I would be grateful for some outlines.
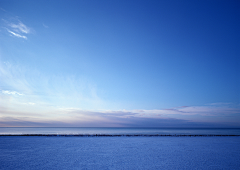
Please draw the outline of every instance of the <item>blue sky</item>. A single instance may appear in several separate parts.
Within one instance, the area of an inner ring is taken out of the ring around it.
[[[239,51],[240,39],[239,35],[240,25],[239,1],[219,1],[215,0],[207,1],[179,1],[175,0],[163,1],[120,0],[110,1],[105,0],[101,1],[91,0],[61,1],[0,0],[0,126],[96,126],[119,126],[190,127],[239,127],[240,121],[240,70]]]

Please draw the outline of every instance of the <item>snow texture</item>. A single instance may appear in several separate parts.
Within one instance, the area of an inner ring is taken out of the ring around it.
[[[26,136],[0,136],[0,170],[31,169],[103,169],[188,169],[240,169],[240,137],[57,137],[35,136],[28,137]]]

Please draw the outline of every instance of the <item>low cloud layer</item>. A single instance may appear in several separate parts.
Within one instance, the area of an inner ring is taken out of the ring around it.
[[[240,119],[240,109],[221,108],[219,113],[219,108],[205,107],[188,107],[188,110],[192,110],[193,112],[188,111],[188,118],[180,114],[183,112],[175,111],[174,117],[170,116],[173,114],[171,110],[166,109],[162,110],[144,110],[104,111],[99,111],[83,110],[75,108],[56,108],[47,110],[44,112],[30,111],[30,107],[28,111],[14,111],[7,107],[3,108],[4,107],[0,108],[0,118],[1,116],[0,126],[45,126],[52,127],[50,126],[73,127],[238,127]],[[31,104],[31,107],[38,108],[37,106]],[[230,118],[234,115],[234,119]],[[209,117],[213,117],[212,121]],[[203,119],[198,119],[199,116]],[[194,115],[193,117],[189,116],[190,115]],[[26,104],[24,107],[28,107]]]

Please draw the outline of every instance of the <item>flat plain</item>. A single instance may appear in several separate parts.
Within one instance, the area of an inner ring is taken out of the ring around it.
[[[240,165],[240,137],[68,137],[22,136],[0,136],[0,170],[29,169],[239,169]]]

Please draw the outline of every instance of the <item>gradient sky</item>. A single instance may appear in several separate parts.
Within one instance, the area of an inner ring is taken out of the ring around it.
[[[0,127],[17,126],[59,126],[90,127],[94,126],[137,127],[141,126],[164,127],[240,127],[240,33],[240,0],[202,0],[198,1],[186,0],[182,1],[174,0],[143,1],[139,0],[75,0],[70,1],[64,0],[53,1],[39,0],[0,0]]]

